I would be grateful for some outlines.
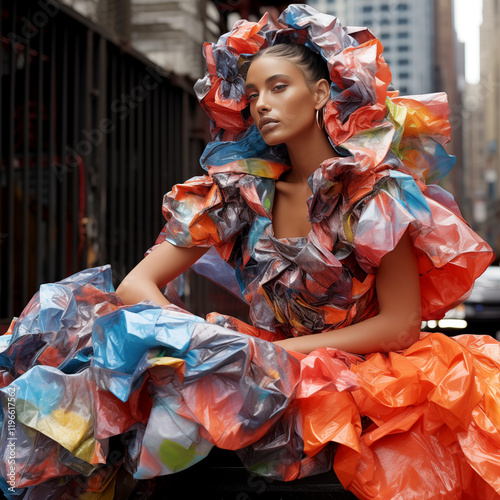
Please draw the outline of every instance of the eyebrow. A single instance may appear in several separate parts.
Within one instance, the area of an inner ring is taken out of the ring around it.
[[[265,80],[265,84],[267,84],[272,81],[276,79],[285,78],[290,78],[290,76],[285,74],[277,74],[269,77]],[[250,83],[245,85],[245,89],[253,88],[257,88],[256,87],[255,85]]]

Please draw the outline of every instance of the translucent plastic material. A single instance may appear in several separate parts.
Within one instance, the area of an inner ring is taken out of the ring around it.
[[[443,148],[450,136],[445,94],[404,97],[388,90],[391,76],[379,43],[368,30],[344,29],[337,20],[304,5],[291,5],[280,17],[279,26],[241,21],[216,44],[205,44],[208,73],[195,87],[202,104],[211,117],[213,138],[200,160],[207,173],[176,186],[165,196],[163,208],[167,223],[156,244],[167,240],[175,245],[215,247],[220,259],[211,254],[195,267],[249,302],[253,325],[213,312],[203,319],[173,305],[163,308],[148,302],[126,307],[113,291],[109,267],[86,270],[56,284],[43,285],[6,336],[0,338],[0,381],[3,409],[0,470],[3,477],[0,484],[6,495],[25,494],[30,500],[112,498],[132,476],[136,480],[174,473],[201,461],[213,446],[235,450],[251,472],[287,481],[334,469],[344,486],[362,499],[404,499],[497,498],[500,494],[500,344],[488,336],[463,336],[452,339],[438,333],[426,335],[404,352],[375,353],[364,358],[333,349],[319,349],[306,356],[280,349],[272,340],[336,329],[367,319],[378,312],[374,278],[382,258],[394,248],[408,229],[418,258],[424,319],[438,318],[466,297],[474,282],[494,258],[490,248],[465,224],[452,197],[435,184],[454,164]],[[280,40],[306,44],[325,58],[330,69],[332,98],[325,111],[326,130],[341,156],[324,161],[309,178],[312,195],[308,201],[311,230],[306,238],[275,239],[271,219],[276,180],[290,168],[284,147],[268,147],[248,116],[242,85],[251,54]]]

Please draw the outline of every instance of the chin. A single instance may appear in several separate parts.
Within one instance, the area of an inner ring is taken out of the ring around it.
[[[276,146],[284,143],[281,141],[269,139],[264,138],[264,142],[269,146]]]
[[[265,143],[270,146],[275,146],[286,143],[284,139],[283,141],[283,137],[277,136],[273,136],[273,134],[264,134],[260,133]]]

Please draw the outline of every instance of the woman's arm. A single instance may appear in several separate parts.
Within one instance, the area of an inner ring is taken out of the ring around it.
[[[373,352],[397,350],[408,347],[419,338],[421,323],[421,301],[417,263],[410,236],[407,231],[394,250],[384,256],[377,271],[376,280],[377,296],[379,304],[379,314],[362,322],[332,331],[274,342],[288,350],[304,353],[308,353],[320,347],[331,347],[354,353],[365,354]]]
[[[158,246],[139,263],[125,278],[119,286],[116,291],[125,304],[134,304],[147,299],[154,301],[159,305],[166,305],[170,303],[161,292],[161,288],[174,279],[196,262],[208,249],[199,247],[188,248],[175,246],[166,241]]]

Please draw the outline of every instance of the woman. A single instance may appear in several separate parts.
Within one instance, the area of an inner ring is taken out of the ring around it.
[[[316,116],[330,98],[330,84],[326,66],[319,56],[300,45],[276,45],[258,53],[249,67],[245,88],[251,116],[266,144],[273,146],[285,143],[291,166],[277,181],[268,228],[276,239],[306,238],[312,229],[308,215],[307,201],[312,195],[308,180],[322,163],[338,156],[332,146],[324,129],[318,126]],[[289,338],[275,342],[286,349],[307,354],[320,347],[331,347],[362,354],[391,349],[409,347],[420,335],[420,296],[417,264],[408,231],[395,248],[384,256],[376,274],[377,301],[380,309],[377,315],[338,330],[333,330],[316,334]],[[168,304],[159,290],[202,256],[207,247],[176,248],[167,241],[158,246],[124,281],[117,291],[124,301],[131,304],[150,298],[159,304]],[[324,71],[321,79],[314,74],[315,65]]]
[[[401,98],[387,90],[391,79],[380,44],[369,32],[344,30],[333,17],[322,15],[309,7],[292,5],[281,15],[279,28],[269,27],[265,16],[259,23],[240,22],[215,45],[204,46],[209,72],[195,87],[201,102],[211,117],[213,138],[201,160],[208,173],[175,187],[163,200],[167,223],[156,245],[113,294],[103,269],[89,270],[39,292],[17,322],[5,359],[5,390],[16,394],[17,425],[11,427],[18,441],[16,487],[26,487],[37,499],[69,490],[119,492],[124,467],[138,480],[179,471],[204,458],[212,446],[236,450],[246,466],[257,473],[288,481],[334,468],[343,485],[361,498],[424,498],[497,497],[500,492],[498,438],[500,344],[488,337],[463,336],[454,340],[439,334],[419,336],[420,319],[436,318],[461,300],[493,258],[491,249],[466,226],[450,198],[435,183],[452,162],[441,147],[449,139],[444,96]],[[213,313],[205,321],[170,304],[160,290],[185,269],[209,262],[211,277],[226,282],[224,260],[234,268],[242,295],[249,304],[253,327],[231,317]]]

